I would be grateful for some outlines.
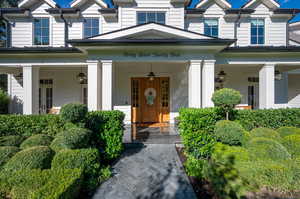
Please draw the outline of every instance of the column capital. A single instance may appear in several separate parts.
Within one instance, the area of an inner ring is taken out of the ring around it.
[[[87,60],[86,62],[89,64],[90,63],[99,63],[99,60]]]
[[[190,60],[189,63],[192,64],[201,64],[202,62],[202,60]]]
[[[206,64],[215,64],[216,62],[216,60],[203,60],[203,63]]]
[[[262,66],[265,67],[275,67],[276,65],[276,63],[266,63]]]
[[[101,60],[101,63],[104,64],[112,64],[113,61],[111,60]]]

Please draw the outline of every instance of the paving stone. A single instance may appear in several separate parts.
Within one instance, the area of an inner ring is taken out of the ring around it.
[[[149,144],[142,147],[138,148],[127,148],[125,152],[117,163],[113,167],[114,176],[106,182],[101,185],[92,199],[157,199],[196,199],[195,194],[189,182],[187,177],[182,168],[182,166],[177,154],[174,144]]]

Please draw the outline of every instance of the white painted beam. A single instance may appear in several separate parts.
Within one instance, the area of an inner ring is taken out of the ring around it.
[[[112,95],[113,77],[113,62],[110,60],[103,60],[101,61],[102,65],[102,110],[112,110],[112,99],[113,101]]]
[[[34,114],[38,114],[39,112],[39,67],[34,67],[31,65],[24,65],[23,68],[23,87],[24,91],[23,114],[27,115]]]
[[[265,65],[264,65],[259,72],[259,108],[262,109],[269,109],[274,107],[275,99],[275,77],[274,79],[275,73],[275,64],[273,63],[269,63]]]
[[[190,62],[188,74],[188,97],[189,107],[192,108],[201,108],[201,68],[202,60],[191,60]]]
[[[102,80],[101,71],[101,66],[99,62],[100,61],[89,61],[87,62],[88,66],[88,107],[89,111],[94,111],[101,110],[101,91],[102,87],[101,78]]]
[[[212,96],[214,92],[215,88],[215,60],[204,60],[203,64],[202,75],[202,106],[203,108],[210,107],[214,107],[214,103],[212,101]]]

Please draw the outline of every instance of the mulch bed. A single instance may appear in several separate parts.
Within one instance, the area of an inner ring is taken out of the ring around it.
[[[218,198],[214,193],[212,188],[209,182],[197,179],[198,178],[192,177],[187,175],[192,186],[195,192],[198,199],[218,199]],[[272,192],[268,190],[264,189],[260,189],[262,190],[257,193],[248,193],[245,199],[300,199],[300,192],[292,194],[285,194],[276,192]],[[184,153],[184,149],[181,147],[176,146],[176,150],[181,161],[183,166],[187,159]]]

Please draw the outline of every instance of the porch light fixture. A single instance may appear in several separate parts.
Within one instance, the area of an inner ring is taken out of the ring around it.
[[[227,75],[224,71],[225,70],[221,70],[219,74],[218,73],[218,78],[220,82],[225,82],[226,78],[226,74]]]
[[[87,77],[85,73],[82,72],[77,75],[77,79],[80,84],[86,84],[87,80]]]
[[[282,80],[282,73],[280,71],[276,70],[275,73],[275,80],[279,81]]]
[[[151,63],[150,69],[151,69],[148,75],[149,80],[152,81],[154,80],[155,76],[154,72],[152,70],[152,65]]]

